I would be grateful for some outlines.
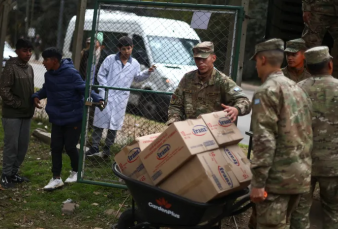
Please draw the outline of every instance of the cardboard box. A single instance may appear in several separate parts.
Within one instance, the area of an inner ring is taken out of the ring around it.
[[[136,179],[142,175],[146,172],[142,163],[139,157],[139,155],[141,151],[137,142],[133,142],[132,144],[126,146],[116,155],[114,159],[116,163],[117,163],[119,167],[121,172],[125,175],[133,178]]]
[[[140,155],[141,160],[145,167],[154,184],[158,184],[175,170],[194,155],[200,153],[218,148],[218,146],[202,119],[197,119],[195,120],[189,120],[173,123],[144,150]]]
[[[139,144],[139,146],[141,150],[142,151],[156,139],[161,133],[155,133],[157,134],[153,134],[140,137],[136,138],[136,140]]]
[[[155,134],[144,136],[137,138],[134,142],[129,145],[124,147],[115,157],[114,159],[118,165],[122,173],[126,175],[135,179],[142,177],[142,175],[146,174],[146,171],[139,157],[140,152],[145,148],[160,135],[160,133],[156,133],[158,134]]]
[[[235,124],[231,122],[231,120],[227,117],[227,113],[223,111],[219,111],[219,112],[210,113],[206,114],[200,116],[206,124],[219,146],[224,146],[236,144],[240,142],[243,138],[243,136],[240,131]]]
[[[245,155],[240,147],[236,145],[232,145],[232,146],[225,147],[220,149],[221,152],[224,157],[231,166],[231,169],[234,173],[241,186],[242,187],[246,187],[250,184],[252,177],[252,175],[250,167],[250,162]]]
[[[137,178],[137,180],[138,180],[147,184],[154,186],[154,184],[151,180],[151,179],[147,173],[144,173],[143,175]]]
[[[202,202],[207,202],[215,198],[221,197],[237,190],[240,185],[237,180],[228,163],[222,155],[222,154],[218,149],[216,150],[207,152],[196,155],[159,185],[160,188],[195,201]]]

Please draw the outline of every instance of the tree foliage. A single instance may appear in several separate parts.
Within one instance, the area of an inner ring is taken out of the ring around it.
[[[27,37],[25,30],[26,22],[28,18],[28,26],[36,29],[36,34],[39,34],[42,40],[43,47],[56,46],[59,17],[60,6],[61,0],[17,0],[17,8],[12,10],[9,15],[9,21],[8,30],[9,40],[11,44],[15,44],[16,39],[23,37]],[[62,16],[63,17],[62,30],[62,38],[64,38],[68,24],[70,20],[77,12],[77,6],[78,0],[64,0],[64,8]],[[93,8],[94,0],[88,0],[87,8]],[[29,11],[28,12],[30,17],[26,18],[27,2],[29,3]]]

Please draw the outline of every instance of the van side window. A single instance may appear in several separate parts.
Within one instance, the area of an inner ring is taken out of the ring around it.
[[[133,35],[133,42],[134,46],[133,51],[133,57],[142,65],[146,65],[144,66],[149,67],[149,58],[148,58],[144,42],[142,37],[138,35]]]

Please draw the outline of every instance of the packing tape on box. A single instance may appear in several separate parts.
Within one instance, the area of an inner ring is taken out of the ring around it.
[[[230,165],[228,164],[224,166],[224,169],[228,172],[232,171],[231,167],[231,163]]]
[[[193,126],[194,125],[192,121],[193,120],[188,119],[190,120],[187,120],[188,125]]]
[[[193,188],[194,188],[199,184],[203,182],[205,180],[209,178],[206,176],[200,176],[196,178],[189,183],[189,184],[177,191],[177,195],[183,196],[185,194],[190,190]]]
[[[219,133],[221,133],[221,135],[226,135],[233,134],[236,132],[231,128],[227,128],[229,129],[223,130]],[[232,140],[233,140],[233,136],[230,135],[230,137],[227,137]]]
[[[242,162],[245,164],[250,164],[251,163],[249,159],[247,158],[241,158]]]

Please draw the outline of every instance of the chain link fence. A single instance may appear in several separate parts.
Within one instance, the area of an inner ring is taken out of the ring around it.
[[[119,187],[119,183],[112,174],[111,168],[115,154],[138,137],[165,131],[171,95],[177,87],[184,74],[197,69],[193,57],[192,48],[201,41],[212,41],[215,46],[215,53],[217,57],[215,68],[236,79],[241,23],[240,19],[242,12],[240,7],[217,6],[211,5],[163,3],[155,2],[111,1],[111,4],[103,3],[97,5],[97,10],[87,10],[84,27],[84,43],[94,38],[91,49],[86,49],[87,54],[82,56],[80,71],[87,83],[87,96],[92,91],[98,92],[108,103],[103,111],[92,105],[90,100],[87,101],[87,108],[84,115],[83,132],[81,139],[81,158],[80,167],[83,171],[81,182]],[[123,36],[128,36],[133,42],[132,58],[122,65],[119,54],[118,40]],[[74,31],[71,20],[65,39],[71,41]],[[64,54],[70,56],[71,44],[64,46]],[[148,68],[156,65],[156,70],[149,75]]]

